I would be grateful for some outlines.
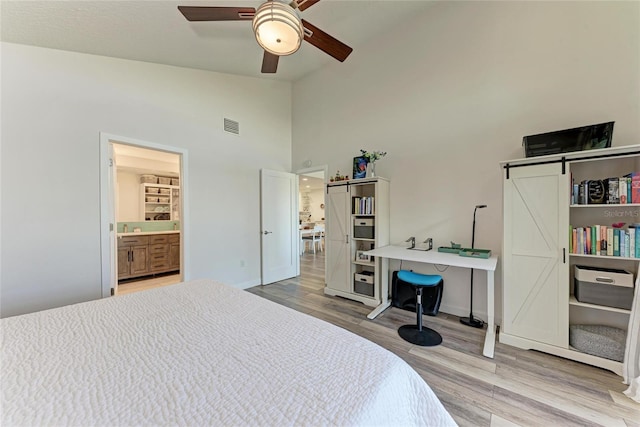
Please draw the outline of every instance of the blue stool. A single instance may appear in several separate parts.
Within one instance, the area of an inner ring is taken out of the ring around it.
[[[422,322],[423,309],[422,304],[422,288],[437,286],[442,283],[442,277],[439,275],[428,275],[420,274],[405,270],[400,270],[397,276],[399,279],[410,284],[416,288],[416,307],[417,325],[403,325],[397,330],[400,337],[413,344],[421,346],[435,346],[441,344],[442,338],[439,333],[429,328],[423,327]]]

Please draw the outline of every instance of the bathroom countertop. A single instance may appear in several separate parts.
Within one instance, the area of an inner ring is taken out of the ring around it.
[[[169,234],[180,233],[180,230],[169,230],[165,231],[157,231],[137,232],[117,233],[117,236],[120,237],[133,236],[146,235],[165,234]]]

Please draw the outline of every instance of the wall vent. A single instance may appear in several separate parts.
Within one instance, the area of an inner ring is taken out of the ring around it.
[[[224,131],[238,135],[239,135],[239,123],[236,121],[230,119],[224,118]]]

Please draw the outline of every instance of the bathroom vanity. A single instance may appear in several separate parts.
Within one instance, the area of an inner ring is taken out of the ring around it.
[[[118,251],[118,280],[127,279],[174,271],[179,273],[180,267],[180,231],[118,233],[117,239]]]

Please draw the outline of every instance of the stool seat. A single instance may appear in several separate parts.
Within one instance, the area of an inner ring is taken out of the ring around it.
[[[435,286],[442,281],[442,277],[439,275],[429,275],[421,274],[410,271],[404,270],[400,270],[397,276],[398,278],[415,286],[422,286],[426,287]]]
[[[410,284],[416,289],[416,325],[403,325],[397,330],[400,337],[413,344],[421,346],[435,346],[442,343],[442,336],[435,330],[429,328],[423,327],[422,320],[423,311],[422,300],[422,294],[423,288],[436,286],[442,283],[444,279],[439,275],[427,275],[405,270],[400,270],[397,275],[398,279]]]

